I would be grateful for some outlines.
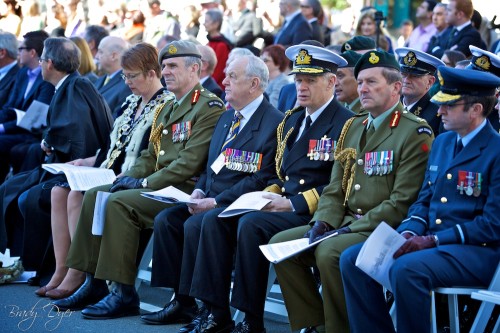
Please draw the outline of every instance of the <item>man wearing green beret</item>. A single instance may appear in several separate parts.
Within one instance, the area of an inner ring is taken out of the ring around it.
[[[96,187],[86,192],[79,221],[67,259],[67,264],[71,269],[87,272],[87,280],[72,296],[53,302],[61,310],[74,310],[86,307],[82,312],[83,318],[100,319],[108,319],[139,314],[139,298],[134,287],[137,270],[136,261],[141,229],[153,228],[153,219],[162,210],[166,208],[166,204],[142,197],[141,192],[156,190],[172,185],[190,194],[194,187],[193,177],[200,175],[205,165],[210,142],[216,121],[225,109],[222,101],[210,92],[203,89],[199,82],[201,63],[201,56],[195,44],[187,41],[174,41],[161,50],[159,58],[167,89],[175,94],[175,100],[159,106],[155,112],[148,149],[144,150],[132,168],[119,177],[113,184]],[[101,237],[91,233],[97,191],[111,192],[106,205],[104,229]],[[113,291],[108,294],[106,280],[114,281]]]
[[[430,147],[434,137],[431,129],[426,122],[404,111],[400,99],[402,80],[398,63],[394,57],[386,52],[370,51],[362,56],[354,68],[361,103],[367,112],[359,114],[345,123],[335,153],[335,160],[329,185],[323,190],[317,209],[308,226],[299,227],[279,233],[271,239],[271,244],[306,237],[312,242],[333,234],[337,235],[324,240],[312,251],[307,251],[280,263],[275,266],[285,301],[292,331],[309,326],[309,332],[350,332],[339,265],[339,258],[342,252],[351,245],[364,241],[383,220],[395,228],[405,216],[409,207],[416,199],[424,174]],[[319,292],[311,269],[315,265],[320,271],[322,287],[322,297]]]

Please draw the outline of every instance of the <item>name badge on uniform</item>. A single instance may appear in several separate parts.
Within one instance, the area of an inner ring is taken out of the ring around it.
[[[189,138],[191,134],[191,121],[186,121],[188,122],[183,122],[175,124],[172,125],[172,140],[174,143],[179,142],[187,141]]]
[[[480,196],[481,192],[482,174],[473,172],[465,171],[459,171],[458,176],[457,185],[457,189],[461,195],[465,194],[468,196],[474,195],[476,197]]]
[[[244,151],[232,148],[226,148],[224,153],[225,157],[224,165],[230,170],[250,173],[254,173],[260,170],[262,161],[262,153]]]
[[[314,140],[316,139],[309,140],[309,146],[307,155],[311,160],[320,161],[334,161],[334,153],[336,146],[337,142],[325,136],[319,140]]]
[[[215,174],[218,174],[224,166],[225,164],[225,157],[223,153],[221,153],[213,163],[212,162],[211,168]]]
[[[393,154],[393,150],[389,151],[369,152],[365,153],[364,173],[368,175],[368,176],[377,175],[381,176],[386,175],[392,172],[393,168],[393,161],[394,159]]]

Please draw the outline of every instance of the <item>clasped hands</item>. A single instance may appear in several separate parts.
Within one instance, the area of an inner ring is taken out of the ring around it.
[[[122,190],[143,188],[142,183],[143,179],[138,179],[133,177],[127,176],[121,176],[123,177],[116,178],[116,179],[113,183],[113,184],[109,190],[110,193],[113,193]]]
[[[321,221],[315,221],[315,222],[311,229],[304,234],[303,238],[309,238],[309,244],[310,244],[328,236],[335,233],[340,234],[350,233],[351,229],[347,226],[337,229],[333,228],[325,222]]]
[[[405,254],[425,249],[430,248],[436,247],[437,245],[433,235],[419,236],[412,235],[412,234],[407,232],[402,234],[407,240],[394,254],[393,257],[395,259]]]

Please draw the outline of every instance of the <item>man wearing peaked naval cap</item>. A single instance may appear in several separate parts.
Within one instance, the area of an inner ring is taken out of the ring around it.
[[[440,105],[439,110],[446,132],[439,135],[433,143],[425,176],[417,200],[412,204],[397,230],[406,240],[394,255],[395,261],[389,270],[389,283],[395,298],[395,307],[397,315],[396,328],[389,316],[380,284],[354,265],[361,246],[352,247],[342,254],[340,262],[352,333],[371,332],[375,333],[398,332],[413,333],[430,332],[431,291],[436,288],[457,285],[466,287],[488,286],[497,268],[500,255],[500,161],[498,153],[500,138],[488,122],[487,115],[493,109],[495,88],[500,84],[500,79],[489,73],[440,66],[441,91],[431,99]]]
[[[344,51],[341,55],[347,62],[346,66],[341,66],[337,71],[337,79],[335,87],[335,92],[337,100],[344,103],[345,107],[356,113],[362,112],[363,110],[357,90],[357,82],[354,76],[354,67],[359,59],[361,58],[361,54],[351,51]]]
[[[469,48],[472,54],[470,64],[465,68],[474,70],[488,72],[500,77],[500,56],[490,52],[484,50],[470,44]],[[498,131],[500,130],[500,123],[499,114],[496,112],[491,112],[488,117],[488,119],[495,130]]]
[[[202,300],[211,307],[213,319],[208,321],[209,325],[203,332],[231,332],[235,333],[252,332],[258,333],[265,332],[264,323],[264,310],[269,263],[259,250],[259,246],[267,244],[272,236],[279,232],[307,224],[316,210],[319,197],[328,182],[334,160],[334,152],[343,124],[354,114],[342,106],[334,99],[335,71],[338,65],[346,63],[341,57],[321,48],[308,45],[299,45],[288,49],[288,56],[293,59],[303,55],[303,60],[297,61],[295,79],[299,107],[287,111],[276,132],[278,145],[276,156],[275,176],[266,183],[265,191],[272,192],[264,196],[272,200],[261,210],[233,217],[218,217],[214,215],[203,220],[202,235],[200,240],[190,295]],[[245,320],[231,331],[226,328],[233,326],[229,309],[228,295],[234,251],[236,255],[234,282],[230,305],[245,312]],[[226,89],[234,89],[231,84]],[[236,75],[229,71],[228,76]],[[233,78],[226,78],[225,82]]]
[[[310,45],[299,44],[288,48],[285,51],[286,56],[293,61],[293,67],[289,75],[296,74],[320,75],[328,72],[335,74],[338,67],[347,65],[347,61],[342,57],[331,51],[321,47]]]
[[[471,69],[483,71],[492,73],[498,77],[500,77],[500,56],[488,51],[484,50],[470,44],[469,48],[472,54],[471,62],[467,69]]]
[[[394,57],[386,52],[370,51],[362,56],[355,65],[360,100],[366,112],[356,115],[345,123],[335,151],[335,160],[329,184],[323,190],[316,210],[307,225],[281,232],[271,239],[271,244],[306,237],[312,242],[333,235],[319,243],[313,251],[304,252],[275,265],[276,271],[287,309],[292,331],[313,326],[318,331],[333,333],[349,333],[349,325],[338,258],[349,246],[363,242],[382,220],[394,227],[403,219],[409,206],[416,198],[423,178],[429,150],[433,139],[432,129],[423,121],[410,113],[403,113],[403,107],[399,101],[402,82],[398,63]],[[323,288],[322,297],[318,292],[310,266],[314,265],[319,269]]]
[[[446,65],[441,60],[424,52],[409,48],[403,47],[395,49],[395,53],[399,58],[399,62],[403,79],[402,94],[402,102],[406,111],[410,112],[426,120],[433,130],[435,136],[438,135],[441,122],[437,114],[438,107],[434,104],[430,102],[430,96],[429,91],[436,81],[435,73],[438,67]]]
[[[175,101],[159,104],[156,110],[152,126],[148,149],[144,150],[133,166],[113,183],[94,188],[86,192],[78,224],[67,259],[67,266],[88,273],[86,283],[70,297],[53,302],[61,309],[80,309],[87,306],[81,313],[85,318],[98,319],[110,319],[139,313],[139,298],[134,287],[137,270],[136,261],[140,235],[140,230],[153,227],[154,216],[165,208],[165,204],[141,196],[141,192],[158,190],[171,185],[189,193],[193,191],[194,183],[192,178],[200,175],[204,168],[215,124],[225,108],[222,101],[213,94],[203,89],[199,82],[201,60],[199,52],[193,42],[177,41],[166,45],[160,53],[159,60],[167,87],[175,96]],[[105,227],[101,237],[91,234],[94,209],[98,191],[110,192],[106,206]],[[114,282],[113,292],[106,296],[103,291],[107,292],[106,279]]]

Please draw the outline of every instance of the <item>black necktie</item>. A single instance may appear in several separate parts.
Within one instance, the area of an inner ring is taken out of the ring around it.
[[[305,125],[303,133],[307,131],[310,128],[312,121],[310,116],[307,116],[306,119]]]
[[[463,148],[463,144],[461,139],[459,139],[456,144],[454,155],[455,156],[457,156]]]

